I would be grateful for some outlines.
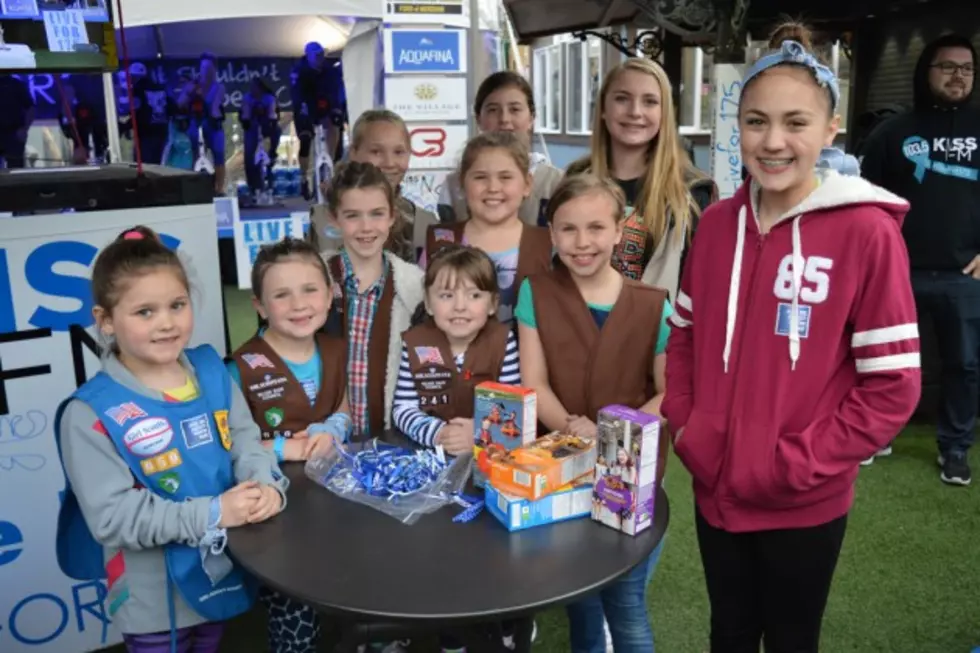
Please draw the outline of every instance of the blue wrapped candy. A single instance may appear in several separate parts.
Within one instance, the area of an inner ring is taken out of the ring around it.
[[[472,459],[471,455],[457,457],[448,463],[434,451],[422,449],[416,450],[383,444],[374,439],[357,452],[338,445],[325,457],[307,461],[306,475],[315,482],[343,498],[368,505],[397,518],[404,523],[413,523],[421,516],[452,502],[468,481]]]

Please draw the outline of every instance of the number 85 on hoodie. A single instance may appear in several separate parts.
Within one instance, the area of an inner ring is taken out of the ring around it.
[[[678,293],[667,352],[667,388],[662,410],[674,435],[677,455],[692,474],[698,509],[712,526],[733,532],[816,526],[849,512],[859,463],[892,441],[911,416],[921,392],[919,344],[915,305],[910,285],[908,255],[900,230],[908,202],[862,179],[822,169],[820,185],[801,204],[775,222],[768,234],[762,235],[750,199],[750,183],[744,183],[736,195],[709,208],[700,221]]]

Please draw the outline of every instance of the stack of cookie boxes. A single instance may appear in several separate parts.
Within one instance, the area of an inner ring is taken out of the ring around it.
[[[514,531],[590,515],[593,494],[592,479],[597,457],[595,442],[566,434],[553,433],[537,439],[536,395],[531,389],[484,382],[476,388],[474,422],[477,445],[475,474],[478,482],[484,481],[487,507],[510,531]]]

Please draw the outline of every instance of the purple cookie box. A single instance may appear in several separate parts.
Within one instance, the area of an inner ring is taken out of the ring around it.
[[[625,444],[617,435],[610,434],[608,426],[603,427],[603,423],[611,419],[631,422],[635,426],[631,430],[631,437],[640,437],[639,453],[629,474],[617,477],[611,460],[605,460],[606,464],[597,464],[595,481],[593,519],[634,536],[652,526],[656,485],[656,479],[640,484],[641,468],[656,463],[659,428],[650,433],[642,433],[652,425],[661,421],[655,416],[621,405],[611,405],[602,409],[598,417],[599,429],[599,449],[604,452],[608,451],[610,444],[617,449]],[[629,449],[633,450],[634,442],[630,442]],[[616,443],[608,442],[615,436]],[[653,453],[647,449],[652,445]]]

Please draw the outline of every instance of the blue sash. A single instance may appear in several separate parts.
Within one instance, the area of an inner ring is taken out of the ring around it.
[[[149,398],[125,387],[101,372],[76,391],[71,397],[83,401],[93,409],[138,482],[151,492],[169,500],[179,501],[220,495],[235,484],[231,460],[228,415],[231,399],[231,380],[221,359],[210,346],[204,345],[185,352],[196,372],[200,393],[198,398],[188,402],[168,402]],[[187,604],[208,621],[225,620],[246,612],[254,602],[255,584],[237,565],[223,578],[212,581],[203,568],[201,549],[174,542],[163,546],[169,578]],[[83,519],[68,479],[59,516],[57,546],[59,563],[66,574],[77,579],[105,578],[102,547],[95,541]],[[55,423],[60,456],[60,418],[67,401],[59,408]]]

